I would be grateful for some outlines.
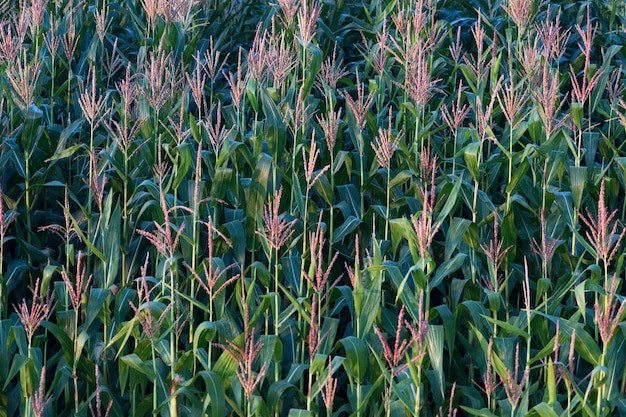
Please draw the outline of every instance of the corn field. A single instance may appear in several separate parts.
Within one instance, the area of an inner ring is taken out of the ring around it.
[[[554,1],[524,0],[2,0],[0,13],[0,417],[9,416],[241,416],[438,416],[626,416],[626,302],[624,284],[626,193],[626,5],[620,0]]]

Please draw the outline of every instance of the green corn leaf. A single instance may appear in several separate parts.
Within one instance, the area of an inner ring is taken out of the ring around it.
[[[354,184],[348,184],[346,185],[341,185],[337,186],[337,188],[341,201],[347,203],[350,210],[350,214],[360,219],[362,215],[360,208],[360,196],[359,192],[357,188]]]
[[[272,157],[262,152],[257,159],[250,187],[246,204],[246,240],[252,248],[252,242],[256,241],[255,231],[258,222],[261,217],[267,194],[272,165]]]
[[[151,365],[144,361],[136,354],[132,353],[132,354],[125,355],[120,357],[120,361],[122,362],[130,368],[135,370],[146,376],[149,379],[153,381],[156,379],[157,375],[155,375]]]
[[[467,300],[462,302],[459,307],[463,307],[470,313],[472,326],[473,326],[482,334],[490,334],[490,324],[482,317],[490,315],[489,313],[482,303],[472,300]]]
[[[224,382],[220,376],[220,375],[214,372],[206,371],[201,371],[198,375],[202,378],[205,384],[207,395],[204,400],[203,406],[205,414],[210,406],[211,411],[209,415],[213,417],[220,417],[225,415],[226,405],[225,397]]]
[[[284,381],[290,384],[294,385],[301,381],[305,371],[309,369],[309,364],[302,364],[292,363],[289,371],[287,376]]]
[[[576,126],[579,131],[582,131],[583,127],[583,103],[577,102],[572,102],[570,108],[570,113],[574,122]]]
[[[622,187],[626,187],[626,157],[618,157],[614,159],[614,161],[619,169],[620,176],[619,176]]]
[[[359,219],[351,215],[345,220],[343,224],[338,227],[337,228],[333,237],[333,244],[343,241],[343,239],[351,233],[358,228],[358,226],[363,222]]]
[[[268,363],[272,361],[276,361],[278,362],[282,361],[282,354],[283,350],[281,341],[279,337],[275,335],[261,335],[259,340],[262,345],[261,351],[259,353],[258,359],[262,363]]]
[[[433,387],[432,391],[439,405],[443,403],[445,386],[443,364],[444,338],[444,326],[438,325],[431,325],[429,327],[426,339],[426,345],[428,353],[428,357],[430,361],[433,372],[434,370]]]
[[[553,406],[557,400],[556,387],[556,383],[555,368],[551,357],[550,359],[549,357],[547,370],[548,382],[548,394],[549,404]]]
[[[10,353],[8,348],[9,344],[9,339],[11,331],[11,328],[17,324],[13,319],[17,319],[17,316],[13,316],[13,318],[0,320],[0,353],[1,357],[6,358],[4,361],[0,361],[0,381],[10,381],[10,378],[8,378],[8,373],[9,367],[12,362],[11,358],[14,353]],[[5,386],[2,390],[6,390]]]
[[[573,330],[576,329],[575,351],[585,360],[594,366],[598,366],[602,351],[592,336],[586,331],[581,323],[576,323],[565,319],[547,315],[537,310],[536,314],[539,314],[554,322],[559,321],[560,329],[566,337],[571,338]]]
[[[501,229],[502,233],[502,247],[508,250],[503,260],[501,268],[505,271],[509,269],[509,265],[515,260],[518,244],[518,230],[515,223],[515,210],[511,210],[503,216]]]
[[[267,128],[267,132],[266,141],[270,155],[277,160],[282,160],[283,158],[286,147],[286,126],[274,101],[267,90],[261,90],[260,95],[263,111],[266,117],[265,121]]]
[[[191,135],[195,140],[195,141],[199,143],[203,140],[202,139],[200,131],[200,128],[195,116],[193,114],[189,114],[188,117],[189,126]]]
[[[74,348],[73,343],[70,337],[62,328],[55,324],[48,321],[45,321],[40,325],[44,328],[54,336],[61,346],[62,350],[65,360],[69,363],[73,363],[74,352]]]
[[[274,293],[269,293],[264,295],[261,299],[261,303],[256,307],[254,313],[250,319],[249,324],[250,326],[254,326],[257,322],[267,314],[271,306],[271,302],[275,299]]]
[[[43,121],[43,113],[41,109],[34,105],[31,105],[27,110],[22,113],[24,124],[20,138],[21,143],[27,158],[31,158],[35,150],[37,149],[39,141],[42,136],[42,130],[41,126]]]
[[[463,182],[461,178],[456,178],[453,186],[449,193],[446,193],[445,198],[445,203],[439,212],[436,218],[436,224],[442,224],[446,218],[452,211],[461,197],[460,192],[461,186]],[[448,186],[443,188],[450,187]]]
[[[389,183],[389,188],[393,188],[404,184],[412,178],[413,178],[413,173],[409,170],[403,170],[399,172],[398,172],[394,175],[392,177]]]
[[[600,141],[600,136],[598,132],[584,132],[583,137],[583,144],[585,151],[584,158],[585,156],[585,164],[589,167],[593,167],[597,153],[598,145]]]
[[[224,200],[228,191],[236,187],[235,182],[235,173],[232,168],[222,167],[218,167],[214,174],[213,181],[211,187],[211,196],[216,199]]]
[[[109,341],[106,348],[109,348],[115,344],[119,341],[122,341],[117,352],[122,352],[122,351],[130,337],[138,321],[136,318],[122,324]]]
[[[108,261],[105,262],[104,275],[105,273],[103,285],[108,289],[116,280],[119,272],[120,256],[120,249],[122,248],[121,233],[122,226],[121,209],[119,202],[116,203],[115,208],[111,211],[111,207],[113,200],[113,195],[109,194],[106,199],[103,209],[103,215],[102,230],[104,243],[103,248],[103,253]]]
[[[487,290],[487,297],[488,305],[491,311],[495,312],[499,311],[502,303],[502,300],[499,292],[491,291]]]
[[[16,259],[10,261],[4,274],[3,275],[6,287],[10,294],[21,281],[24,275],[29,269],[28,264],[25,260],[20,259]]]
[[[190,167],[195,159],[194,156],[197,151],[198,150],[192,149],[191,145],[187,143],[183,143],[175,148],[176,153],[178,157],[176,162],[173,166],[174,170],[174,180],[171,186],[175,189],[179,189],[180,185],[187,176]]]
[[[293,384],[283,380],[275,382],[271,384],[268,390],[267,400],[269,408],[269,410],[273,415],[280,414],[280,407],[283,395],[291,391],[296,391],[295,388],[296,388]]]
[[[570,166],[569,169],[570,189],[571,189],[574,206],[578,209],[580,209],[582,200],[583,192],[584,191],[587,178],[587,168],[580,166]]]
[[[462,64],[458,66],[460,68],[467,83],[471,90],[474,94],[478,94],[477,83],[478,81],[475,74],[469,66],[465,64]]]
[[[80,131],[81,128],[85,122],[85,119],[81,117],[73,122],[69,125],[63,129],[59,136],[56,149],[52,157],[45,161],[50,162],[60,159],[66,158],[72,156],[76,150],[81,149],[86,149],[86,146],[83,144],[76,144],[66,148],[67,143],[70,138]]]
[[[295,171],[292,174],[293,198],[295,201],[298,211],[303,219],[307,219],[307,207],[305,207],[305,202],[303,193],[300,184],[300,178]]]
[[[12,164],[20,178],[25,179],[26,177],[26,167],[24,155],[20,150],[18,145],[15,143],[15,139],[8,139],[4,141],[3,146],[9,149],[0,155],[0,162],[2,162],[3,166],[10,162]]]
[[[570,229],[574,230],[574,212],[573,208],[574,206],[572,194],[571,192],[554,192],[555,200],[568,223],[567,223]]]
[[[318,375],[324,372],[327,372],[327,363],[328,355],[316,353],[314,356],[312,364],[311,364],[309,372],[314,375]]]
[[[304,300],[304,297],[296,298],[283,284],[279,282],[279,288],[283,295],[288,299],[290,303],[290,307],[292,307],[297,311],[301,318],[310,324],[311,321],[310,314],[307,310]],[[287,320],[286,319],[289,315],[282,315],[281,319]]]
[[[328,379],[328,360],[324,360],[324,364],[319,364],[319,366],[324,366],[324,370],[320,371],[315,381],[311,390],[311,396],[316,397],[325,389],[325,385]],[[339,368],[343,363],[345,359],[339,356],[333,356],[333,358],[330,366],[333,374],[336,378],[336,373]],[[320,360],[324,357],[329,358],[325,355],[320,355]]]
[[[364,381],[369,365],[369,352],[365,343],[360,339],[354,336],[348,336],[348,337],[341,339],[338,343],[342,345],[346,353],[345,360],[343,363],[344,369],[349,377],[359,383]]]
[[[613,59],[622,49],[624,45],[618,44],[611,45],[608,45],[603,52],[602,66],[599,70],[601,74],[595,87],[592,89],[590,103],[591,101],[591,112],[593,113],[599,111],[598,107],[603,97],[603,93],[606,89],[611,73],[611,67],[613,64]],[[614,3],[612,7],[616,7]]]
[[[511,193],[516,190],[521,182],[525,177],[530,167],[530,163],[525,159],[514,169],[513,175],[509,184],[507,184],[506,191],[507,193]]]
[[[205,321],[196,326],[194,333],[192,345],[192,350],[194,354],[198,351],[200,344],[202,338],[203,345],[210,343],[214,338],[218,331],[218,327],[216,322]]]
[[[316,415],[311,411],[299,409],[290,409],[288,415],[288,417],[313,417]]]
[[[514,355],[509,358],[504,354],[504,360],[498,355],[494,349],[492,356],[492,364],[493,368],[497,374],[501,376],[505,376],[507,368],[505,361],[513,362]],[[486,359],[487,358],[489,341],[484,337],[489,333],[478,333],[478,329],[472,324],[470,324],[470,327],[474,333],[474,334],[480,345],[480,349],[481,349]],[[501,342],[507,342],[505,348],[507,344],[509,348],[512,348],[512,339],[508,338],[510,339],[503,341],[505,340],[500,339]]]
[[[453,258],[448,260],[444,262],[439,266],[437,268],[434,276],[428,285],[432,288],[439,286],[447,276],[454,273],[460,269],[465,263],[467,256],[465,253],[457,253]]]
[[[335,198],[334,191],[326,173],[322,174],[324,175],[319,176],[313,187],[317,191],[327,204],[331,206],[335,204],[336,200]],[[313,176],[318,175],[316,170]]]
[[[409,269],[409,271],[403,276],[397,264],[391,261],[385,261],[383,264],[396,290],[396,301],[401,300],[403,305],[407,308],[407,310],[413,319],[417,319],[420,315],[418,299],[408,284],[408,281],[414,273],[419,273],[419,266],[415,265]]]
[[[245,233],[242,221],[238,220],[227,222],[221,226],[227,231],[227,235],[230,239],[237,262],[241,265],[245,265],[246,244]]]
[[[91,288],[90,293],[87,304],[85,323],[85,326],[88,327],[92,324],[95,319],[101,312],[110,294],[110,290],[106,289],[98,288]]]
[[[3,391],[6,391],[9,385],[17,374],[21,372],[22,368],[26,367],[30,363],[32,363],[32,359],[28,358],[28,356],[20,354],[13,355],[11,363],[10,362],[11,367],[9,370],[7,377],[3,386]]]
[[[250,77],[245,87],[246,96],[255,113],[259,112],[258,98],[256,92],[257,94],[257,85],[256,80],[252,77]]]
[[[302,264],[302,256],[283,256],[280,260],[283,272],[285,276],[285,287],[291,290],[296,294],[300,294],[300,276]]]
[[[537,415],[540,417],[558,417],[561,415],[556,413],[552,407],[548,404],[544,403],[540,403],[531,409],[528,415]]]
[[[307,56],[307,65],[306,76],[304,82],[302,86],[304,92],[308,95],[316,79],[318,73],[319,73],[324,56],[323,51],[314,43],[309,43],[306,48]]]
[[[455,217],[450,220],[450,224],[446,232],[445,243],[445,259],[449,260],[455,251],[461,243],[464,235],[471,223],[471,220]]]
[[[89,339],[89,334],[85,331],[84,330],[79,333],[75,343],[76,347],[75,346],[74,357],[74,361],[78,363],[82,357],[83,349],[84,351],[85,346]]]
[[[322,328],[320,334],[323,338],[320,343],[318,350],[320,354],[326,355],[330,355],[335,340],[340,322],[340,320],[335,318],[329,317],[324,317]]]
[[[380,288],[374,289],[366,289],[363,290],[363,298],[362,309],[357,306],[358,295],[356,291],[354,292],[355,308],[356,311],[359,316],[361,326],[358,330],[360,335],[366,335],[371,329],[379,313],[382,293]]]
[[[339,151],[335,156],[334,162],[334,166],[331,171],[331,175],[334,175],[340,172],[344,164],[346,164],[346,168],[348,172],[348,175],[350,175],[352,161],[350,159],[351,154],[346,151]]]
[[[66,215],[70,218],[73,225],[74,229],[81,240],[104,264],[107,260],[104,254],[94,246],[94,245],[85,235],[81,229],[77,221],[69,212],[68,208],[64,208]]]
[[[481,316],[489,322],[498,326],[509,333],[515,335],[519,336],[527,340],[530,336],[527,332],[521,329],[517,326],[504,321],[495,319],[493,317],[486,315]]]
[[[444,339],[448,347],[449,346],[454,346],[456,335],[457,326],[456,319],[452,312],[446,305],[441,305],[434,308],[437,312],[443,323]],[[449,349],[449,354],[452,355],[452,353]]]
[[[491,412],[486,408],[481,409],[479,410],[468,407],[461,405],[460,408],[465,411],[471,415],[481,417],[499,417]]]
[[[77,153],[77,151],[81,149],[85,150],[85,146],[82,144],[76,144],[64,149],[60,151],[54,153],[54,155],[50,158],[45,161],[48,162],[53,162],[58,160],[72,157],[73,155]]]
[[[481,146],[481,142],[472,142],[464,147],[464,159],[469,172],[471,176],[474,181],[478,181],[480,175],[478,157]]]

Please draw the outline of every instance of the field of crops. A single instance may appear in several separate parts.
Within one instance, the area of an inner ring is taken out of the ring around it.
[[[626,193],[626,5],[622,0],[556,1],[522,0],[128,0],[3,0],[0,11],[0,416],[413,416],[626,416],[626,302],[624,284]]]

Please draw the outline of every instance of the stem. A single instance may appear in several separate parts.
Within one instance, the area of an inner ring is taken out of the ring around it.
[[[170,381],[174,381],[175,377],[176,351],[176,346],[178,346],[178,333],[176,327],[176,316],[175,281],[175,265],[173,256],[165,260],[166,264],[169,264],[169,279],[170,295],[169,300],[171,306],[169,312],[171,326],[174,328],[169,333],[170,378]],[[166,283],[165,269],[163,275],[163,282]]]
[[[389,227],[390,195],[390,169],[388,166],[387,171],[387,175],[386,196],[386,204],[385,223],[385,227],[384,238],[387,242],[388,238]]]
[[[474,188],[472,204],[472,222],[475,223],[477,222],[477,209],[476,211],[477,203],[477,197],[479,184],[477,179],[474,183]]]
[[[94,175],[97,179],[97,166],[95,162],[94,139],[95,126],[92,124],[90,124],[90,152],[89,156],[90,160],[90,167],[94,167],[93,169],[89,169],[89,182],[87,204],[87,236],[93,236],[93,215],[92,211],[93,203],[93,193],[92,189],[94,182]],[[90,271],[91,250],[86,247],[87,255],[86,259],[87,263],[86,268]]]
[[[152,405],[153,409],[152,411],[153,415],[157,415],[157,409],[158,405],[157,396],[157,377],[156,356],[154,343],[151,339],[151,348],[152,364],[153,372],[155,376],[155,379],[153,383]]]
[[[421,409],[421,380],[422,366],[420,362],[417,366],[418,376],[417,384],[416,389],[416,401],[414,413],[414,416],[419,416]]]
[[[312,402],[311,393],[313,376],[311,371],[308,374],[308,381],[307,402],[307,410],[311,411],[311,405]],[[308,369],[312,369],[313,365],[313,358],[310,358],[310,368]]]
[[[511,123],[509,123],[509,132],[510,136],[509,145],[509,150],[508,163],[509,161],[508,170],[508,178],[507,185],[510,185],[512,180],[513,158],[513,127]],[[506,207],[506,213],[508,213],[510,209],[511,197],[511,192],[507,190]]]
[[[25,417],[30,417],[30,401],[29,397],[25,394],[24,393],[25,404],[25,408],[24,406],[25,412]],[[28,350],[27,355],[29,360],[32,360],[31,353],[32,342],[30,338],[29,337],[28,344]]]
[[[387,391],[386,398],[385,406],[386,410],[386,417],[390,417],[391,415],[390,406],[392,394],[393,380],[393,368],[392,371],[392,375],[390,380],[390,384]]]
[[[25,149],[25,177],[24,181],[25,191],[25,202],[27,233],[26,232],[27,243],[31,244],[30,243],[31,225],[31,207],[30,184],[30,163],[29,165],[30,156]],[[31,264],[30,259],[30,254],[29,257],[29,264]]]
[[[103,377],[106,382],[108,379],[108,372],[107,349],[106,349],[108,338],[108,331],[107,322],[109,318],[110,317],[106,316],[105,317],[103,325],[103,344],[105,347],[103,350],[103,357],[102,361],[103,369]],[[110,300],[110,296],[111,295],[107,296],[107,302],[111,301]]]
[[[158,158],[159,149],[158,148],[160,147],[158,135],[158,120],[159,118],[157,109],[154,109],[153,116],[153,127],[154,131],[153,132],[154,138],[153,147],[152,152],[153,150],[153,156],[155,163],[159,163]]]
[[[129,240],[127,236],[128,228],[128,193],[129,195],[128,186],[128,157],[127,152],[125,152],[124,163],[123,193],[123,224],[122,237],[124,241],[124,246],[126,246],[126,244]],[[126,247],[121,247],[122,261],[122,285],[123,287],[127,284],[126,267]]]
[[[71,58],[68,57],[68,79],[67,86],[68,84],[67,92],[66,113],[68,116],[70,113],[70,103],[72,102],[71,93],[71,81],[73,73],[71,69]]]
[[[567,388],[567,395],[568,413],[568,417],[571,417],[571,403],[572,391],[569,383],[566,380]]]
[[[604,384],[603,384],[598,387],[598,392],[596,402],[596,417],[600,417],[602,414],[601,410],[602,410],[601,402],[602,400],[603,395],[605,395],[604,391]],[[599,375],[596,376],[597,379],[601,379],[604,375],[604,371],[599,371]],[[601,367],[605,366],[604,365],[604,351],[601,357]]]
[[[415,122],[415,126],[414,141],[413,145],[415,161],[415,166],[419,168],[419,148],[418,144],[419,140],[419,123],[420,117],[416,115]]]
[[[361,390],[361,386],[360,381],[357,381],[356,392],[356,397],[357,401],[356,402],[357,405],[356,416],[359,417],[361,416],[361,394],[362,396]]]
[[[74,339],[73,343],[74,347],[74,354],[72,370],[72,376],[74,383],[74,398],[75,410],[79,409],[78,408],[78,389],[77,382],[78,384],[77,367],[78,359],[77,355],[78,345],[78,324],[79,314],[78,309],[75,310],[74,333]]]
[[[364,145],[362,132],[363,131],[359,130],[358,135],[358,144],[359,148],[358,150],[359,154],[360,176],[360,215],[361,219],[364,215],[364,159]]]
[[[302,251],[302,255],[304,258],[307,248],[307,221],[308,215],[307,211],[309,196],[309,191],[310,189],[307,183],[307,188],[305,196],[304,212],[300,214],[302,214],[303,222],[303,238]],[[308,292],[302,293],[304,285],[304,263],[302,263],[301,266],[299,288],[299,296],[302,296]]]
[[[457,148],[458,132],[455,130],[453,137],[453,146],[452,165],[452,175],[455,175],[456,171],[456,158]]]
[[[334,224],[334,207],[331,203],[330,210],[330,217],[329,238],[328,243],[329,247],[328,254],[328,264],[330,265],[333,256],[332,245],[333,247]],[[335,188],[334,165],[334,154],[332,149],[330,149],[331,165],[330,173],[331,181],[331,188],[333,195]]]
[[[55,120],[54,115],[54,101],[55,79],[55,54],[51,54],[51,80],[50,103],[50,124],[54,124]]]
[[[275,298],[275,302],[274,323],[274,330],[277,340],[279,337],[279,301],[280,303],[279,297],[278,272],[278,259],[279,257],[278,248],[276,248],[276,258],[274,261],[274,280],[275,288],[274,286]],[[280,374],[279,369],[279,362],[277,359],[274,366],[275,374],[275,381],[279,381]]]
[[[573,211],[573,231],[575,231],[577,227],[578,213],[578,209],[574,204]],[[576,238],[576,234],[574,233],[572,235],[572,239],[571,254],[575,256]]]
[[[8,311],[7,302],[8,304],[8,290],[5,290],[6,284],[5,282],[2,268],[3,264],[3,246],[4,236],[0,226],[0,320],[6,318]],[[1,222],[4,219],[0,219]]]

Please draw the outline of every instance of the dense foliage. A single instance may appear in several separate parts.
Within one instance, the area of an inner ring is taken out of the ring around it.
[[[624,60],[626,6],[621,0],[574,2],[451,0],[328,1],[188,0],[10,0],[1,2],[0,41],[0,416],[226,416],[280,416],[626,415],[626,321],[623,277],[626,173]]]

